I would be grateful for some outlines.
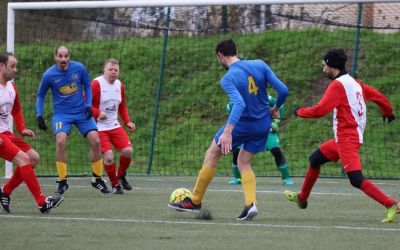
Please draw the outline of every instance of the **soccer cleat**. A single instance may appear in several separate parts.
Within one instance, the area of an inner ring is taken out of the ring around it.
[[[110,193],[112,192],[107,186],[105,183],[105,181],[101,178],[92,178],[92,180],[91,184],[94,188],[98,189],[103,193]]]
[[[240,185],[241,184],[241,180],[242,179],[238,178],[233,177],[229,183],[231,185]]]
[[[400,202],[396,204],[395,204],[389,208],[385,211],[387,217],[380,222],[384,223],[390,223],[394,221],[400,213]]]
[[[300,209],[305,209],[307,208],[308,202],[306,201],[300,201],[299,198],[299,194],[298,192],[294,192],[287,190],[285,190],[284,193],[284,195],[289,201],[296,202]]]
[[[124,194],[124,192],[120,185],[119,184],[117,185],[116,186],[112,188],[112,194]]]
[[[201,204],[196,205],[196,204],[193,203],[190,197],[188,197],[183,200],[183,201],[175,203],[170,203],[169,202],[168,207],[174,209],[178,211],[190,212],[195,213],[199,213],[201,208]]]
[[[63,195],[64,193],[69,187],[67,180],[66,179],[64,180],[57,180],[56,183],[58,183],[58,187],[55,192],[55,194],[59,195]]]
[[[257,207],[256,206],[256,202],[255,202],[248,206],[245,206],[243,211],[241,213],[236,219],[241,221],[246,220],[252,220],[258,213]]]
[[[132,190],[132,185],[127,181],[126,177],[126,173],[122,174],[121,175],[119,178],[121,186],[126,190]]]
[[[286,186],[290,185],[293,185],[294,183],[289,176],[288,178],[286,178],[282,180],[284,185],[288,185]]]
[[[0,186],[0,206],[1,210],[5,212],[6,213],[11,213],[10,208],[9,210],[10,198],[8,195],[6,195],[2,192],[2,188]]]
[[[51,197],[53,196],[48,196],[45,201],[45,202],[39,209],[41,213],[48,213],[51,209],[55,208],[60,205],[63,201],[64,200],[64,196],[59,196]]]

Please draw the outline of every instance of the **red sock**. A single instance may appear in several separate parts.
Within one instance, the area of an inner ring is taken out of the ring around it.
[[[307,201],[308,198],[315,183],[318,178],[320,173],[320,169],[319,168],[315,169],[315,168],[308,167],[306,174],[305,179],[302,186],[301,191],[299,195],[299,200],[303,201]]]
[[[31,164],[30,164],[23,166],[19,167],[20,169],[20,174],[21,178],[25,183],[35,199],[38,206],[42,206],[45,202],[46,196],[42,193],[40,185]]]
[[[114,187],[118,184],[118,180],[116,174],[115,162],[109,165],[105,165],[107,164],[103,163],[104,165],[104,168],[111,182],[112,187]]]
[[[22,182],[23,181],[20,175],[20,168],[18,167],[16,167],[14,172],[12,176],[7,182],[4,186],[3,189],[3,193],[7,195],[8,196],[10,196],[14,189],[18,187]]]
[[[131,162],[131,158],[127,158],[121,155],[119,159],[118,178],[119,177],[123,174],[126,173],[129,166]]]
[[[374,183],[367,179],[365,179],[361,184],[361,185],[360,189],[367,195],[379,203],[387,208],[391,207],[392,205],[396,203],[396,201],[391,198],[391,197],[387,195],[374,184]]]

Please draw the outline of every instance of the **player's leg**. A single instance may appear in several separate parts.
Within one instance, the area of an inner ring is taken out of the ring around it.
[[[298,203],[297,204],[300,208],[305,209],[307,206],[307,201],[313,187],[320,174],[320,167],[325,163],[331,161],[337,161],[339,158],[339,156],[336,143],[334,139],[333,139],[324,143],[315,151],[310,155],[309,160],[309,166],[307,169],[306,175],[300,192],[292,192],[287,190],[283,193],[288,200]]]
[[[99,137],[95,120],[92,117],[88,120],[84,114],[80,114],[75,117],[75,124],[78,129],[82,135],[86,138],[90,146],[90,156],[92,168],[92,173],[93,177],[91,183],[94,188],[99,189],[103,193],[111,193],[111,190],[107,186],[104,180],[102,179],[103,165],[101,146],[100,139]]]
[[[346,172],[352,186],[357,188],[361,190],[368,196],[385,207],[387,217],[381,221],[386,223],[394,221],[400,211],[398,202],[393,199],[388,195],[386,194],[376,185],[374,183],[363,176],[362,171],[361,160],[359,154],[359,149],[361,145],[358,142],[352,143],[347,142],[342,144],[340,143],[338,147],[341,160],[342,161],[343,167]]]
[[[181,202],[172,204],[168,204],[169,207],[180,211],[199,212],[201,207],[201,203],[205,192],[208,186],[212,180],[215,174],[218,160],[221,158],[222,154],[221,150],[216,144],[215,140],[213,140],[210,147],[207,149],[203,163],[203,165],[199,172],[193,192],[191,198],[188,198]]]
[[[42,193],[41,188],[34,171],[32,166],[30,157],[26,153],[21,150],[10,140],[8,138],[2,137],[3,141],[6,142],[7,148],[0,148],[0,157],[12,162],[16,165],[16,169],[14,173],[12,178],[8,181],[0,193],[0,206],[2,210],[8,213],[10,212],[9,206],[10,200],[10,196],[13,190],[23,181],[27,186],[33,196],[41,211],[46,204],[46,203],[51,202],[51,206],[47,207],[46,211],[48,211],[52,208],[58,206],[62,202],[63,198],[56,198],[57,202],[56,203],[52,202],[55,200],[51,197],[47,197]]]
[[[129,182],[126,177],[127,173],[127,169],[128,169],[132,161],[132,157],[133,151],[132,147],[126,147],[121,150],[121,154],[119,159],[119,163],[118,174],[117,173],[118,179],[119,179],[122,186],[125,190],[132,190],[132,186]]]
[[[14,134],[7,132],[7,136],[11,141],[13,143],[9,145],[15,149],[9,149],[14,152],[10,158],[12,160],[19,150],[21,150],[26,153],[29,157],[33,168],[38,164],[40,158],[38,153],[33,149],[31,147],[29,144]],[[20,168],[16,167],[12,176],[5,186],[3,187],[7,190],[4,192],[11,194],[13,190],[21,184],[23,180],[21,179],[19,171]]]
[[[119,150],[121,153],[119,160],[119,165],[117,173],[117,176],[120,182],[120,183],[125,190],[132,190],[132,186],[128,181],[126,178],[127,172],[128,169],[132,161],[132,157],[133,153],[132,145],[129,137],[125,130],[121,127],[120,127],[113,130],[111,139],[113,144],[117,150]]]
[[[56,165],[59,178],[57,179],[58,186],[55,192],[57,194],[63,194],[69,187],[67,180],[67,156],[66,147],[68,136],[71,131],[71,126],[73,119],[71,116],[58,114],[54,114],[52,118],[52,131],[56,138]]]
[[[236,185],[241,184],[241,177],[240,172],[238,168],[237,161],[240,149],[241,148],[237,148],[233,150],[232,155],[232,168],[233,176],[229,183],[231,185]]]
[[[111,139],[112,135],[109,131],[99,131],[98,133],[100,141],[103,160],[104,169],[108,176],[111,183],[112,189],[114,194],[123,194],[123,191],[119,185],[117,177],[114,156],[112,149]]]
[[[256,216],[258,212],[256,205],[256,180],[255,175],[251,167],[251,162],[255,154],[248,151],[242,148],[239,153],[238,160],[238,164],[239,168],[242,178],[242,186],[244,194],[245,200],[245,207],[241,213],[237,218],[237,220],[250,220]]]
[[[268,136],[266,146],[266,150],[270,151],[274,158],[277,167],[280,171],[281,172],[282,180],[284,185],[290,185],[294,184],[290,177],[288,165],[280,147],[280,142],[278,134],[273,132],[270,132]]]
[[[56,134],[56,164],[58,176],[58,181],[57,179],[58,186],[55,192],[57,194],[58,194],[62,195],[69,187],[67,179],[67,157],[66,146],[68,137],[67,133],[63,132],[60,132]]]
[[[93,177],[92,182],[92,186],[98,189],[103,193],[111,193],[111,191],[107,186],[102,178],[103,163],[102,158],[100,143],[100,141],[97,130],[90,130],[86,135],[87,141],[89,142],[90,148],[90,157],[92,164],[92,173]]]

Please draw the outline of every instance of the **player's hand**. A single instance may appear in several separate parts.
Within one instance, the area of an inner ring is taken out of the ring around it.
[[[42,116],[38,116],[37,119],[38,127],[42,130],[46,131],[48,128],[46,125],[46,124]]]
[[[136,130],[136,125],[134,123],[130,122],[126,124],[126,125],[132,133],[133,132]]]
[[[99,116],[98,114],[97,120],[106,120],[108,118],[105,112],[101,111],[100,110]]]
[[[385,116],[384,115],[383,120],[385,123],[387,119],[388,124],[389,123],[395,120],[396,119],[394,115],[390,115],[392,116]]]
[[[19,133],[23,136],[32,137],[30,138],[35,139],[35,134],[32,130],[26,129],[23,130]]]
[[[294,111],[294,113],[293,111],[294,115],[298,117],[298,115],[299,117],[298,112],[301,107],[297,107]]]
[[[93,117],[93,115],[92,108],[90,107],[86,107],[85,109],[86,119],[88,120]]]
[[[232,134],[233,126],[229,124],[225,127],[224,131],[219,138],[217,145],[220,145],[221,150],[222,154],[228,154],[232,149]]]
[[[0,145],[4,144],[3,143],[3,139],[1,137],[0,139]]]
[[[273,119],[273,121],[271,123],[271,128],[272,132],[278,132],[278,128],[280,123],[280,119],[276,118],[278,119]]]

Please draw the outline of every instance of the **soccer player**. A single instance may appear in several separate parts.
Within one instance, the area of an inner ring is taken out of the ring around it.
[[[131,142],[125,130],[120,124],[117,118],[119,114],[127,128],[133,133],[137,126],[131,122],[126,104],[125,91],[124,85],[119,79],[119,62],[112,58],[105,61],[103,74],[92,81],[92,91],[93,97],[92,104],[94,117],[97,121],[101,146],[101,150],[103,154],[104,168],[111,182],[112,188],[114,194],[124,194],[122,188],[126,190],[132,190],[132,185],[127,181],[126,176],[127,170],[131,162],[133,152]],[[118,171],[116,171],[112,146],[121,152],[119,163]]]
[[[327,74],[332,81],[329,85],[323,97],[315,106],[309,107],[301,107],[296,109],[295,115],[304,118],[319,118],[333,111],[333,127],[335,138],[327,141],[319,146],[320,147],[309,156],[309,166],[306,173],[305,179],[300,192],[292,192],[287,190],[283,193],[288,200],[296,203],[302,209],[307,208],[307,201],[320,172],[320,168],[324,163],[332,161],[336,162],[340,160],[352,186],[358,188],[375,201],[386,207],[386,218],[381,221],[385,223],[392,222],[400,212],[399,203],[387,195],[372,182],[363,176],[359,150],[363,142],[363,134],[366,123],[366,101],[370,100],[380,106],[383,118],[391,122],[395,119],[391,105],[388,99],[380,92],[374,88],[362,82],[351,77],[347,72],[345,68],[345,64],[347,59],[344,49],[340,48],[333,48],[326,53],[323,60],[323,72]]]
[[[36,106],[38,127],[43,130],[47,130],[47,126],[43,117],[45,96],[50,87],[53,99],[53,108],[52,129],[56,139],[56,164],[59,177],[58,183],[58,187],[55,193],[62,195],[69,187],[67,180],[67,162],[66,145],[68,136],[71,131],[71,126],[74,124],[89,143],[90,147],[90,156],[92,164],[92,173],[93,177],[91,183],[93,187],[98,189],[103,193],[110,193],[111,191],[107,186],[102,178],[102,157],[99,138],[96,123],[92,116],[92,99],[91,82],[86,69],[83,64],[75,61],[70,61],[70,52],[68,48],[64,46],[59,46],[55,51],[54,56],[55,64],[46,70],[42,77],[37,94],[37,101]]]
[[[47,213],[52,209],[60,205],[64,198],[60,197],[45,196],[41,191],[41,187],[34,171],[34,167],[39,163],[39,154],[26,142],[11,132],[10,121],[12,115],[18,132],[23,136],[35,138],[35,133],[26,128],[21,104],[16,86],[13,81],[17,71],[17,60],[15,55],[11,53],[4,53],[0,55],[0,147],[0,157],[8,161],[13,162],[16,166],[15,170],[12,176],[2,188],[0,186],[0,209],[6,213],[10,213],[10,197],[14,189],[18,187],[24,181],[33,196],[39,208],[40,212]]]
[[[179,211],[199,212],[201,208],[201,202],[208,186],[215,174],[218,161],[222,156],[228,154],[232,149],[242,145],[238,158],[238,165],[242,178],[242,187],[244,192],[245,202],[245,207],[236,220],[251,220],[258,212],[256,205],[256,181],[254,172],[252,171],[251,164],[253,158],[256,153],[264,151],[267,138],[270,129],[271,119],[279,117],[279,109],[283,104],[288,94],[288,90],[285,84],[281,82],[267,64],[261,60],[240,60],[237,55],[237,51],[236,46],[233,40],[229,39],[220,42],[216,47],[216,54],[219,64],[228,71],[219,82],[233,104],[232,110],[225,125],[223,125],[215,135],[214,139],[206,152],[202,168],[199,172],[192,196],[178,203],[168,204],[169,207]],[[268,84],[277,90],[278,95],[276,104],[271,110],[268,104],[267,89]]]
[[[284,185],[293,185],[293,182],[290,177],[288,165],[280,147],[280,143],[278,131],[279,126],[280,122],[280,118],[284,115],[285,109],[285,105],[281,105],[279,112],[281,116],[272,120],[270,130],[265,147],[265,151],[270,151],[274,158],[277,166],[281,173],[282,179]],[[232,170],[234,175],[229,183],[231,185],[236,185],[241,184],[241,176],[237,166],[237,161],[240,149],[241,148],[233,149],[232,156],[233,156],[232,163]],[[268,95],[268,102],[271,109],[275,104],[277,99],[272,96]],[[231,111],[232,107],[232,103],[227,104],[227,109],[228,115]]]

